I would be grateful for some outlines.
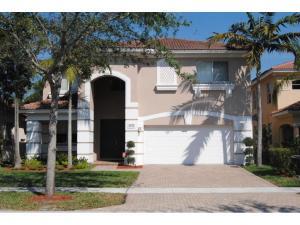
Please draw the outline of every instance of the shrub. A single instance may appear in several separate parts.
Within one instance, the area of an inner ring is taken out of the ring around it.
[[[56,163],[57,165],[61,165],[65,167],[68,165],[68,155],[65,153],[58,153],[56,159]]]
[[[135,143],[132,141],[128,141],[127,144],[127,148],[129,148],[130,149],[135,147]]]
[[[248,147],[255,145],[254,144],[254,140],[252,138],[248,137],[246,137],[243,141],[244,144]]]
[[[135,151],[130,149],[126,151],[126,156],[131,156],[135,154]]]
[[[135,158],[133,157],[127,157],[127,162],[130,166],[130,164],[134,165],[135,163]]]
[[[136,153],[135,152],[132,148],[136,147],[135,146],[135,142],[131,141],[128,141],[127,144],[127,148],[128,148],[125,153],[125,164],[134,164],[135,162],[135,158],[132,156]]]
[[[24,167],[31,170],[39,170],[43,168],[43,166],[42,162],[38,159],[34,157],[35,158],[27,159],[24,161]]]
[[[81,159],[80,157],[77,161],[76,159],[76,164],[74,161],[74,168],[77,169],[87,169],[91,167],[91,165],[89,164],[87,159],[83,157]]]
[[[293,151],[290,150],[292,149],[286,148],[271,148],[270,151],[270,165],[276,169],[277,171],[278,172],[282,174],[291,175],[295,174],[295,166],[292,162],[291,156],[293,155]]]
[[[253,147],[255,143],[253,139],[249,137],[246,137],[243,141],[244,145],[245,143],[246,148],[244,149],[245,159],[245,164],[248,165],[253,164],[254,162],[254,149]]]

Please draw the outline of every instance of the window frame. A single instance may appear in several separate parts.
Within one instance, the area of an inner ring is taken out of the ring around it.
[[[272,102],[272,97],[273,87],[272,83],[268,83],[266,84],[267,98],[267,104],[271,104]]]
[[[217,84],[228,83],[230,82],[229,71],[229,63],[230,62],[226,61],[213,60],[207,61],[202,60],[198,62],[196,66],[197,71],[196,76],[196,83],[199,84]],[[215,63],[225,63],[226,65],[226,73],[225,78],[226,76],[226,80],[222,81],[215,81],[214,78],[214,72],[215,68],[214,68]],[[211,81],[207,82],[203,82],[201,81],[201,77],[199,73],[201,71],[199,67],[200,67],[200,63],[210,63],[211,65]]]
[[[296,79],[298,80],[293,80],[292,83],[292,90],[300,90],[300,84],[300,79]],[[299,82],[298,84],[294,84],[294,82]],[[294,88],[295,86],[298,87],[299,87],[299,88]]]

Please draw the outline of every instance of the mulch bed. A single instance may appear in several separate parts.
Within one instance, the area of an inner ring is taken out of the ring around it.
[[[72,200],[73,198],[72,196],[68,195],[55,195],[51,197],[49,197],[46,195],[36,195],[30,198],[31,203],[32,202],[50,202],[65,201]]]
[[[140,169],[144,167],[142,166],[135,166],[123,165],[119,165],[118,164],[117,169]]]

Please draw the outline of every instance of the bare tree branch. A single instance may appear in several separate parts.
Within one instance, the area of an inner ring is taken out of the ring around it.
[[[50,37],[50,35],[48,35],[48,31],[40,19],[37,15],[37,12],[36,14],[35,12],[34,17],[38,23],[41,28],[42,28],[43,32],[46,37],[51,48],[55,47],[54,46],[54,45]]]

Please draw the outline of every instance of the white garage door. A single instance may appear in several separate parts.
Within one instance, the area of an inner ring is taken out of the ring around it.
[[[232,132],[232,128],[228,126],[191,126],[187,127],[153,126],[146,126],[144,136],[145,134],[144,145],[145,143],[144,158],[145,164],[222,164],[230,162],[232,158]]]

